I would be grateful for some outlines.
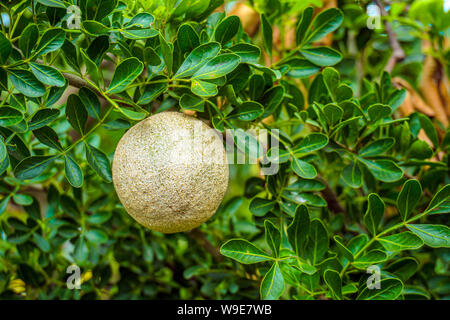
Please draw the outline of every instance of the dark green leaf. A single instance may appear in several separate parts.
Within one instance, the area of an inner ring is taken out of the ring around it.
[[[215,40],[223,45],[227,43],[229,41],[236,35],[239,29],[240,25],[240,21],[239,17],[232,15],[233,16],[229,16],[221,21],[217,27],[215,31]]]
[[[422,189],[418,180],[410,179],[404,183],[401,191],[398,195],[397,202],[397,207],[403,220],[403,221],[407,220],[409,215],[414,209],[422,194]]]
[[[86,151],[86,158],[89,164],[96,173],[101,177],[107,182],[111,182],[112,180],[111,166],[109,161],[105,154],[100,150],[86,143],[85,145]]]
[[[450,248],[450,227],[443,225],[421,224],[407,224],[406,227],[416,235],[422,239],[426,245],[435,248],[441,248],[439,247]]]
[[[137,58],[133,57],[124,60],[116,67],[115,71],[107,92],[110,93],[118,93],[124,91],[127,87],[129,85],[141,74],[144,68],[143,64]]]
[[[70,184],[74,187],[77,188],[81,187],[83,183],[83,175],[82,171],[80,167],[70,156],[66,155],[65,157],[64,155],[65,165],[65,175]]]
[[[395,252],[405,250],[411,250],[420,248],[424,242],[418,237],[414,234],[410,232],[401,232],[403,233],[394,234],[390,236],[386,236],[378,238],[378,240],[383,246],[386,250]]]
[[[269,220],[265,220],[264,224],[265,230],[265,236],[266,242],[269,246],[271,250],[274,257],[278,257],[279,256],[281,240],[281,233],[279,229]]]
[[[282,274],[280,270],[279,264],[278,262],[274,262],[269,270],[265,275],[261,283],[260,294],[261,292],[261,299],[266,300],[275,300],[279,298],[283,292],[285,287],[284,279]]]
[[[372,235],[376,235],[378,227],[384,214],[385,205],[381,198],[375,193],[370,193],[368,199],[368,206],[366,212],[364,216],[364,222],[368,230]]]
[[[34,156],[23,159],[15,168],[14,173],[16,178],[20,180],[27,180],[32,179],[38,176],[55,160],[56,156]]]
[[[40,82],[38,80],[30,71],[18,69],[8,69],[9,77],[11,81],[15,88],[26,96],[31,97],[42,97],[45,93],[45,89],[44,85]]]
[[[292,222],[287,229],[287,233],[288,239],[292,247],[298,256],[301,256],[303,253],[303,248],[305,247],[307,239],[309,234],[310,224],[310,220],[308,210],[305,205],[299,205],[296,210],[294,218]]]
[[[82,134],[84,133],[87,121],[88,114],[80,98],[76,94],[72,94],[67,98],[66,111],[66,115],[69,122],[73,128]]]
[[[342,300],[343,300],[342,289],[342,280],[338,272],[329,269],[324,272],[324,280],[331,292],[333,299]]]
[[[315,47],[307,49],[301,49],[300,51],[304,58],[318,66],[331,66],[336,64],[342,60],[342,55],[337,51],[331,48],[327,47]]]
[[[63,87],[65,84],[65,80],[63,76],[59,71],[52,67],[41,65],[34,63],[30,63],[31,70],[32,72],[36,77],[39,81],[47,85],[52,86]]]
[[[64,30],[59,28],[49,29],[44,33],[39,42],[35,51],[33,51],[33,56],[37,57],[54,51],[60,48],[64,43],[65,38],[65,34]]]

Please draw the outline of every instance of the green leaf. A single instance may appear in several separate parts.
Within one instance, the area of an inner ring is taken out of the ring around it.
[[[49,7],[60,8],[64,9],[67,7],[64,4],[64,2],[60,0],[38,0],[36,1],[44,5]]]
[[[368,206],[366,212],[364,216],[364,222],[368,230],[372,235],[376,235],[378,227],[384,214],[385,205],[381,198],[375,193],[371,193],[368,197]]]
[[[359,300],[393,300],[397,298],[402,293],[403,287],[403,283],[399,279],[391,277],[386,278],[381,278],[379,283],[380,289],[375,288],[371,289],[364,283],[356,299]]]
[[[378,238],[378,240],[383,246],[386,250],[394,252],[405,250],[411,250],[420,248],[424,242],[418,237],[414,233],[408,232],[404,232],[388,236]]]
[[[336,246],[338,250],[344,258],[350,261],[353,261],[354,259],[353,253],[350,250],[345,244],[344,240],[341,236],[337,235],[336,234],[333,238],[336,244]]]
[[[11,42],[2,34],[4,33],[0,33],[0,63],[1,65],[5,64],[12,51],[12,47]]]
[[[241,58],[241,63],[258,63],[261,53],[260,49],[256,46],[251,44],[245,43],[239,43],[229,48],[230,51],[237,55]]]
[[[242,152],[249,155],[250,160],[255,160],[262,156],[263,150],[261,145],[255,137],[250,133],[240,128],[236,129],[232,129],[231,131],[233,135],[233,139],[237,148]]]
[[[25,206],[30,206],[33,202],[34,201],[32,196],[25,194],[15,194],[13,197],[14,202],[15,202],[20,205]]]
[[[106,155],[100,150],[92,146],[85,142],[86,158],[89,164],[96,173],[107,182],[111,182],[112,180],[111,166],[109,161]]]
[[[31,70],[32,72],[36,77],[39,81],[47,85],[52,86],[63,87],[65,84],[65,80],[63,76],[59,71],[52,67],[41,65],[34,63],[30,63]]]
[[[189,94],[183,94],[181,98],[180,99],[180,106],[185,110],[191,110],[201,112],[205,111],[204,110],[205,100],[202,98]]]
[[[341,176],[345,183],[349,185],[349,186],[353,188],[357,188],[361,187],[362,183],[362,174],[361,170],[357,161],[353,161],[343,169]]]
[[[5,145],[3,136],[0,136],[0,163],[4,163],[3,162],[6,158],[8,154],[7,153],[6,145]]]
[[[262,115],[264,111],[264,107],[259,103],[254,101],[246,101],[236,108],[235,113],[233,113],[233,117],[237,117],[239,120],[246,121],[250,121],[254,120],[258,118]]]
[[[407,220],[410,214],[414,209],[422,194],[422,189],[418,180],[410,179],[403,184],[402,189],[398,195],[397,200],[397,207],[404,222]]]
[[[256,197],[250,202],[249,208],[250,212],[256,216],[263,216],[273,209],[276,203],[275,201]]]
[[[314,11],[313,7],[306,7],[308,8],[304,9],[299,20],[298,24],[296,28],[296,43],[297,45],[301,45],[306,35],[313,17]]]
[[[231,15],[222,20],[216,28],[214,36],[215,40],[223,45],[227,43],[229,41],[238,33],[240,25],[240,21],[239,17],[232,15]]]
[[[111,30],[110,28],[99,22],[90,20],[87,20],[82,22],[82,28],[86,30],[87,33],[93,36],[103,35],[107,35]]]
[[[294,150],[294,154],[297,156],[303,155],[311,152],[319,150],[323,148],[328,144],[329,140],[327,136],[321,133],[312,133],[305,137],[304,137]]]
[[[164,61],[169,75],[172,73],[173,59],[173,49],[165,39],[160,32],[159,36],[161,52]]]
[[[435,148],[439,145],[439,141],[436,129],[431,120],[429,117],[421,113],[418,113],[418,117],[420,122],[421,127],[423,128],[426,134],[433,144]]]
[[[181,51],[185,53],[185,52],[189,52],[196,48],[200,45],[200,41],[199,37],[192,24],[188,23],[184,23],[179,27],[177,35],[178,44]]]
[[[57,28],[49,29],[44,33],[39,42],[36,49],[33,53],[33,56],[36,57],[55,51],[62,47],[64,43],[65,37],[65,33],[63,29]]]
[[[108,240],[108,236],[106,232],[102,230],[96,229],[92,230],[89,230],[85,235],[87,240],[92,243],[95,244],[102,244],[107,242]]]
[[[150,38],[154,37],[160,33],[157,30],[153,29],[123,29],[125,30],[121,30],[121,33],[125,38],[133,40],[144,39]]]
[[[407,224],[406,227],[415,234],[423,240],[425,244],[431,247],[436,248],[444,247],[445,248],[450,248],[450,227],[443,225],[421,224]]]
[[[38,140],[42,143],[54,149],[61,151],[63,151],[63,149],[59,141],[58,135],[56,133],[53,129],[47,126],[44,126],[40,128],[33,131],[33,133]]]
[[[306,78],[311,76],[317,73],[320,69],[321,68],[305,59],[296,57],[295,57],[286,61],[284,64],[285,65],[289,67],[289,71],[287,73],[288,76],[295,78]]]
[[[46,108],[44,109],[38,110],[31,119],[29,123],[28,124],[28,130],[31,131],[38,129],[49,124],[56,119],[59,115],[59,109]]]
[[[100,120],[100,116],[101,108],[100,102],[97,96],[92,90],[87,87],[83,87],[79,89],[78,96],[80,100],[86,109],[89,115],[90,116],[98,120]]]
[[[310,220],[308,210],[305,205],[299,205],[296,210],[294,218],[292,222],[287,229],[287,234],[289,242],[297,255],[302,257],[303,253],[303,248],[305,247],[307,239],[309,234],[310,224]]]
[[[333,299],[339,300],[343,300],[342,289],[342,280],[340,277],[339,273],[335,270],[327,269],[324,273],[324,280],[331,292]]]
[[[82,263],[88,259],[89,255],[89,248],[84,237],[80,236],[76,242],[75,245],[74,249],[74,253],[73,253],[75,261],[79,263],[81,262]]]
[[[342,54],[337,51],[331,48],[327,47],[314,47],[307,49],[301,49],[300,51],[304,58],[316,65],[321,66],[331,66],[336,64],[342,60]]]
[[[211,42],[202,45],[194,49],[188,56],[184,61],[176,73],[173,78],[176,79],[190,77],[194,74],[204,65],[211,59],[219,53],[220,49],[220,44],[216,42]]]
[[[39,248],[44,252],[49,252],[50,250],[50,245],[47,240],[42,237],[42,236],[35,232],[33,235],[33,237],[34,241]]]
[[[40,175],[56,158],[56,156],[32,156],[22,160],[14,169],[14,174],[17,179],[22,180],[27,180],[32,179]]]
[[[216,79],[224,76],[231,72],[238,66],[240,62],[240,58],[238,55],[229,53],[230,54],[224,54],[217,56],[210,60],[197,71],[193,74],[193,78],[203,80],[207,80]]]
[[[366,166],[376,179],[385,182],[393,182],[401,179],[403,175],[403,171],[397,164],[390,160],[379,160],[369,161],[362,158],[358,157],[358,160],[362,162]]]
[[[316,177],[317,173],[317,172],[314,166],[305,161],[298,159],[294,157],[291,164],[291,168],[296,174],[302,178],[307,179],[312,179]]]
[[[70,156],[66,155],[64,156],[65,164],[65,175],[70,184],[74,187],[77,188],[81,187],[83,183],[83,175],[82,171],[80,167]]]
[[[82,135],[85,131],[86,124],[87,122],[88,114],[80,98],[76,94],[71,94],[67,99],[66,110],[65,110],[67,118],[72,127],[76,130]]]
[[[372,123],[377,121],[388,117],[391,115],[392,111],[391,107],[381,104],[375,104],[370,106],[369,105],[368,112],[369,118]]]
[[[321,181],[317,180],[313,180],[299,179],[299,180],[292,184],[291,184],[284,188],[284,190],[299,192],[312,192],[324,190],[327,187]]]
[[[436,193],[425,211],[431,214],[444,213],[449,213],[450,203],[450,184],[448,184],[443,187]]]
[[[280,270],[280,266],[279,266],[278,262],[274,262],[269,270],[265,275],[261,283],[260,291],[261,299],[266,300],[277,300],[282,294],[285,288],[285,284],[283,276]]]
[[[4,106],[0,108],[0,126],[4,127],[11,126],[15,125],[22,121],[24,117],[22,113],[18,110],[14,108],[6,106]]]
[[[195,94],[201,97],[209,97],[214,96],[218,94],[218,90],[216,85],[212,83],[200,80],[193,79],[191,83],[191,91]]]
[[[335,8],[331,8],[326,10],[325,10],[317,15],[312,23],[312,27],[307,34],[306,38],[306,42],[313,42],[319,40],[329,33],[335,31],[341,24],[343,20],[343,14],[339,9]]]
[[[369,157],[378,156],[382,154],[387,151],[394,145],[395,141],[393,138],[384,138],[372,142],[366,145],[359,151],[359,155],[363,157]]]
[[[272,27],[265,14],[261,14],[261,22],[263,45],[266,52],[269,56],[270,57],[272,57],[273,35]]]
[[[343,112],[342,108],[337,105],[333,103],[331,103],[324,106],[323,111],[328,124],[331,126],[333,126],[341,120],[344,112]]]
[[[279,256],[281,240],[281,233],[279,229],[269,220],[265,220],[264,224],[265,230],[265,238],[266,242],[270,248],[274,257],[278,257]]]
[[[387,268],[386,271],[391,272],[389,273],[393,274],[398,277],[403,281],[405,282],[406,281],[417,272],[419,265],[418,261],[414,258],[410,257],[406,257],[404,258],[398,259],[390,264]]]
[[[373,265],[381,263],[387,260],[387,255],[384,251],[376,249],[369,251],[369,252],[353,261],[352,264],[356,267],[360,269],[364,269],[371,265]]]
[[[260,249],[248,241],[243,239],[231,239],[222,245],[220,249],[221,254],[225,256],[233,259],[241,263],[246,264],[251,264],[265,261],[272,260],[272,257],[271,257]]]
[[[25,57],[29,57],[36,44],[36,39],[40,38],[39,37],[39,30],[37,25],[35,24],[29,24],[22,32],[22,33],[19,39],[19,47]]]
[[[163,82],[161,83],[157,83],[145,86],[144,91],[142,95],[139,99],[137,103],[141,105],[144,105],[149,103],[156,99],[157,97],[167,90],[168,86],[167,82]],[[166,78],[162,76],[163,77],[155,77],[154,80],[156,81],[166,79]]]
[[[328,233],[322,221],[318,219],[313,219],[311,222],[310,227],[309,240],[306,251],[308,257],[314,266],[323,258],[328,249],[329,245]]]
[[[144,66],[137,58],[133,57],[132,58],[128,58],[122,61],[116,68],[112,79],[108,89],[106,93],[118,93],[124,91],[127,87],[129,85],[143,72]]]
[[[125,24],[125,28],[139,27],[144,28],[149,28],[154,21],[155,20],[153,15],[149,13],[145,12],[141,12],[141,13],[136,14],[130,21]]]
[[[420,140],[415,140],[409,147],[409,149],[407,153],[408,157],[412,159],[420,159],[422,160],[427,159],[433,156],[433,151],[429,144],[427,142]]]
[[[18,91],[26,96],[31,97],[42,97],[45,93],[45,89],[44,85],[40,82],[38,80],[30,71],[18,69],[8,69],[9,77],[12,83]]]

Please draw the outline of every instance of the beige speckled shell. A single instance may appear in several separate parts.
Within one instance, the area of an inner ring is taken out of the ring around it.
[[[206,221],[215,213],[227,190],[229,173],[226,158],[226,154],[221,137],[212,129],[198,119],[176,112],[164,112],[152,116],[140,122],[128,130],[118,143],[115,153],[112,167],[113,181],[118,196],[128,213],[141,224],[153,230],[165,233],[173,233],[191,230]]]

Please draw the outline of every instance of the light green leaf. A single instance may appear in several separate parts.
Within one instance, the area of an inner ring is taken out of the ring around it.
[[[256,216],[263,216],[273,209],[276,203],[275,201],[256,197],[250,202],[249,208],[250,212]]]
[[[406,227],[415,234],[423,240],[425,244],[431,247],[436,248],[444,247],[445,248],[450,248],[450,227],[443,225],[421,224],[407,224]]]
[[[378,240],[383,246],[386,250],[394,252],[405,250],[412,250],[420,248],[424,242],[418,237],[414,233],[408,232],[404,232],[388,236],[378,238]]]
[[[176,73],[173,78],[176,79],[189,77],[196,73],[200,68],[219,53],[220,49],[220,44],[216,42],[211,42],[202,45],[194,49],[188,56],[182,64]]]
[[[265,261],[272,260],[272,257],[271,257],[263,251],[248,241],[243,239],[231,239],[221,246],[220,250],[221,254],[225,256],[233,259],[241,263],[246,264],[251,264]]]
[[[212,83],[200,80],[193,79],[191,83],[191,91],[195,94],[201,97],[209,97],[214,96],[218,94],[218,90],[216,85]]]

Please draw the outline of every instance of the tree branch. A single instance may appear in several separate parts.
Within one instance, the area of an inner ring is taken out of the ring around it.
[[[385,68],[386,72],[387,71],[391,73],[396,63],[401,61],[405,58],[405,54],[396,36],[396,35],[388,21],[384,18],[384,24],[386,32],[388,35],[390,47],[391,47],[393,51],[391,56]],[[380,9],[381,16],[386,17],[388,15],[383,5],[380,0],[374,0],[375,3]]]
[[[194,239],[196,240],[199,245],[203,246],[206,251],[210,253],[217,262],[222,262],[223,258],[218,249],[207,239],[205,235],[200,229],[197,228],[192,230],[187,234],[189,235]]]
[[[344,213],[345,211],[344,207],[342,206],[337,198],[337,196],[335,192],[323,178],[318,176],[317,179],[322,182],[325,186],[325,189],[321,191],[321,193],[327,203],[327,205],[330,211],[334,213]]]

